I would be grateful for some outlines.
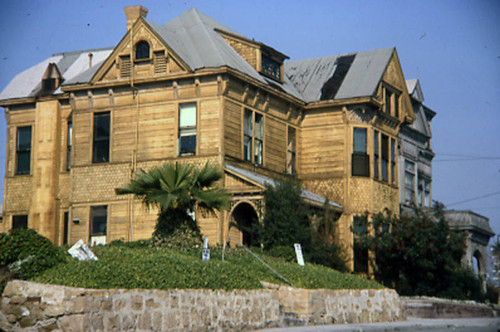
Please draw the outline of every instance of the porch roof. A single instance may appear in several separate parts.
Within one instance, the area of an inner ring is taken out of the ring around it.
[[[276,187],[277,181],[267,176],[237,167],[226,163],[224,164],[224,168],[229,171],[236,174],[241,177],[257,184],[264,188],[269,185],[269,186]],[[342,210],[344,208],[339,204],[327,199],[327,198],[305,189],[302,188],[301,197],[307,201],[315,205],[322,205],[326,203],[330,206],[338,210]]]

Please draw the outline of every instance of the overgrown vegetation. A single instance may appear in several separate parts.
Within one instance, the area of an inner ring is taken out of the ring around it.
[[[262,243],[267,253],[271,255],[286,258],[290,261],[296,260],[292,245],[300,242],[306,262],[321,264],[340,271],[346,271],[346,259],[341,246],[335,241],[336,218],[327,203],[321,208],[313,208],[307,204],[301,196],[301,188],[297,179],[289,179],[277,182],[275,187],[267,186],[264,197],[265,203],[265,214],[262,226],[257,229],[258,238]]]
[[[266,268],[247,252],[242,249],[230,248],[226,250],[224,263],[221,259],[222,248],[212,248],[210,261],[205,262],[201,261],[201,249],[189,251],[150,248],[149,241],[126,243],[116,241],[106,246],[92,247],[100,261],[86,261],[82,262],[72,259],[67,263],[47,270],[32,280],[39,282],[89,288],[154,288],[159,289],[182,288],[236,289],[252,289],[261,288],[260,280],[283,285],[284,282]],[[373,281],[336,271],[319,265],[311,264],[301,267],[294,263],[288,263],[282,259],[263,256],[261,249],[256,249],[257,254],[261,257],[273,268],[293,283],[296,287],[311,288],[349,289],[382,288],[380,284]]]
[[[416,209],[414,215],[398,217],[387,212],[374,215],[371,221],[365,221],[365,225],[358,225],[353,231],[357,236],[357,240],[362,247],[371,251],[375,258],[371,263],[376,280],[391,288],[395,288],[400,295],[424,295],[460,299],[484,300],[484,294],[482,294],[480,281],[476,278],[473,271],[461,265],[460,261],[464,253],[464,234],[451,231],[443,215],[441,206],[437,205],[431,213]]]
[[[216,182],[223,178],[223,172],[217,167],[208,163],[200,169],[189,164],[174,163],[152,168],[148,171],[140,170],[139,174],[125,187],[114,189],[117,195],[132,194],[141,199],[146,207],[159,209],[158,218],[152,238],[152,246],[166,248],[173,248],[190,250],[200,246],[202,239],[201,232],[196,222],[190,215],[197,208],[203,212],[213,214],[217,211],[227,209],[229,205],[230,196],[226,190],[215,187]]]
[[[20,279],[28,279],[33,277],[45,270],[67,260],[68,257],[62,249],[53,245],[51,241],[40,235],[35,230],[29,229],[12,229],[9,234],[4,233],[0,233],[0,295],[8,280],[15,278]]]

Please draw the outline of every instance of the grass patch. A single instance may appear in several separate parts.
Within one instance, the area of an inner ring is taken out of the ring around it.
[[[286,284],[243,249],[226,249],[225,262],[221,262],[222,248],[211,248],[211,260],[207,262],[201,261],[201,250],[188,252],[165,249],[160,250],[148,247],[147,242],[138,242],[128,243],[114,242],[105,246],[94,247],[93,249],[99,260],[82,262],[72,258],[69,262],[60,264],[43,272],[32,280],[37,282],[87,288],[164,289],[179,288],[206,289],[261,289],[260,280],[278,284]],[[336,271],[320,265],[308,264],[304,267],[273,257],[263,256],[261,252],[256,252],[263,260],[297,287],[304,288],[357,289],[384,288],[379,284],[370,280]]]

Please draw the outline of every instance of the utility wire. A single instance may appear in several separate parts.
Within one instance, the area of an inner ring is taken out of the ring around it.
[[[461,201],[456,202],[449,204],[447,204],[448,207],[452,205],[456,205],[472,201],[481,199],[492,196],[500,194],[500,191],[492,193],[491,193],[484,195],[468,199]]]

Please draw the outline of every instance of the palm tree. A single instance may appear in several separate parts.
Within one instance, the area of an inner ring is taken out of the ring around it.
[[[201,242],[201,234],[196,221],[189,215],[197,208],[206,213],[214,214],[218,211],[227,209],[229,205],[230,195],[225,189],[214,187],[215,183],[223,178],[223,174],[217,166],[207,163],[201,169],[188,164],[182,164],[177,162],[151,168],[148,172],[141,169],[139,173],[126,187],[114,189],[117,195],[131,194],[140,199],[147,208],[159,208],[158,219],[153,236],[153,245],[163,247],[170,247],[172,240],[176,241],[184,247],[188,246],[195,242]]]

